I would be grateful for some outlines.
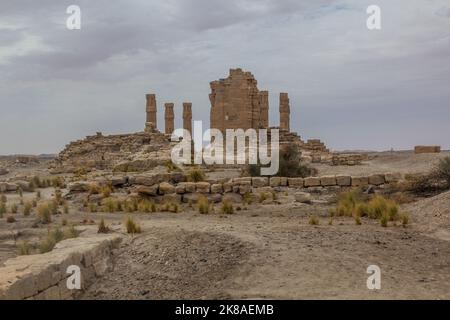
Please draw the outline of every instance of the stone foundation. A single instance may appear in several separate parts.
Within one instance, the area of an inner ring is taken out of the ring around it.
[[[426,153],[440,153],[441,151],[441,147],[439,146],[415,146],[414,152],[417,154]]]
[[[112,270],[112,249],[118,245],[121,240],[121,236],[116,234],[109,235],[97,235],[85,238],[81,237],[65,240],[57,244],[51,252],[33,255],[21,256],[8,260],[4,264],[5,266],[0,268],[0,300],[46,300],[73,299],[79,294],[81,290],[69,290],[66,285],[67,279],[70,275],[66,273],[69,265],[78,265],[81,270],[81,283],[82,289],[86,288],[98,278]]]

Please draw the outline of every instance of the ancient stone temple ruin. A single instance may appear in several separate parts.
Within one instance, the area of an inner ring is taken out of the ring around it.
[[[230,69],[229,77],[215,81],[210,82],[211,91],[210,96],[211,107],[210,126],[220,130],[224,133],[226,129],[269,129],[269,92],[264,90],[260,91],[257,86],[257,82],[253,75],[240,69]],[[316,162],[322,161],[326,157],[329,161],[329,151],[323,143],[319,140],[315,139],[304,142],[296,133],[290,131],[290,101],[287,93],[283,92],[279,94],[279,127],[274,127],[280,129],[280,146],[293,145],[298,147],[304,156]]]
[[[292,104],[287,93],[283,92],[279,94],[279,127],[269,127],[269,91],[258,89],[256,80],[252,73],[237,69],[230,69],[229,77],[210,82],[211,92],[209,96],[211,105],[210,114],[210,127],[218,129],[224,133],[226,129],[280,129],[280,147],[289,145],[298,147],[303,159],[314,162],[325,162],[335,165],[351,165],[361,163],[361,155],[331,153],[319,139],[313,139],[305,141],[296,133],[291,131],[290,120],[290,109],[299,107]],[[175,142],[171,142],[170,136],[174,130],[174,109],[178,107],[169,102],[164,103],[164,113],[165,127],[163,132],[158,130],[157,119],[157,103],[156,94],[146,94],[146,119],[144,132],[137,133],[105,136],[100,133],[71,143],[60,153],[56,163],[67,168],[85,167],[100,168],[118,168],[130,170],[144,170],[169,161],[171,149]],[[192,134],[192,103],[185,101],[182,105],[183,128]]]

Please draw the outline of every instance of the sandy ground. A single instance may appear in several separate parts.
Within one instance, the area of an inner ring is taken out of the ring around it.
[[[164,213],[149,215],[135,215],[141,220],[145,233],[125,241],[117,252],[116,269],[88,290],[82,299],[210,299],[215,298],[238,299],[341,299],[357,298],[366,299],[450,299],[450,245],[447,241],[420,233],[414,224],[407,228],[397,227],[382,228],[377,222],[364,219],[362,226],[356,226],[351,218],[334,219],[333,225],[328,225],[327,206],[317,205],[312,206],[302,205],[287,210],[281,206],[268,205],[226,216],[216,214],[202,215],[191,212],[176,214]],[[378,291],[368,290],[366,284],[367,276],[366,269],[371,264],[379,265],[382,273],[382,288]],[[308,223],[311,213],[320,216],[320,226],[312,226]]]
[[[412,223],[406,228],[399,226],[381,227],[377,221],[362,218],[362,225],[357,226],[352,218],[337,218],[329,225],[330,196],[326,194],[313,194],[317,201],[312,205],[294,203],[292,192],[285,195],[279,193],[281,205],[271,204],[267,205],[255,204],[232,215],[211,214],[202,216],[190,208],[178,213],[133,214],[134,218],[142,223],[143,233],[134,237],[126,235],[115,256],[115,269],[88,289],[81,299],[265,299],[347,299],[351,298],[372,299],[450,299],[450,192],[402,206],[402,209],[410,214]],[[379,153],[371,156],[371,160],[361,166],[345,167],[318,166],[321,174],[340,173],[356,175],[380,172],[421,172],[429,170],[433,164],[448,153],[439,154],[415,155],[410,152],[393,153]],[[34,217],[24,217],[18,212],[16,223],[8,224],[0,218],[0,264],[7,259],[17,255],[17,242],[25,240],[36,240],[47,232],[46,227],[34,228]],[[53,226],[60,225],[63,218],[70,223],[79,223],[85,219],[98,221],[102,218],[122,231],[125,213],[104,213],[88,214],[71,209],[70,213],[54,217]],[[381,269],[381,290],[369,290],[366,285],[368,265],[378,265]],[[33,169],[12,168],[10,175],[32,173]],[[319,216],[320,224],[314,227],[308,223],[312,215]],[[53,188],[42,190],[42,198],[51,197]],[[18,200],[17,195],[8,195],[8,204]],[[24,193],[25,199],[35,194]],[[41,165],[38,169],[46,172]],[[236,174],[231,170],[227,174]]]
[[[438,154],[416,154],[412,151],[402,151],[400,152],[387,152],[369,153],[369,161],[364,161],[361,165],[353,166],[331,166],[324,164],[313,164],[319,171],[319,175],[338,174],[361,175],[365,175],[379,173],[385,173],[392,172],[405,174],[406,173],[421,173],[430,171],[442,158],[450,156],[450,151],[444,151]]]

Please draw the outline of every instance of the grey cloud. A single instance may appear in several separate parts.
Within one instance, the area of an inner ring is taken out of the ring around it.
[[[306,138],[317,137],[322,139],[332,148],[406,148],[419,143],[441,144],[450,149],[445,136],[450,136],[448,125],[450,118],[449,104],[450,60],[448,5],[445,0],[411,0],[405,8],[386,0],[378,0],[383,16],[383,31],[371,32],[365,28],[365,7],[372,2],[364,0],[317,1],[277,0],[252,1],[248,0],[215,1],[209,0],[129,1],[86,0],[68,1],[31,1],[19,0],[1,4],[0,21],[10,27],[0,31],[0,60],[2,55],[1,47],[10,48],[31,36],[36,37],[47,50],[30,49],[24,53],[11,56],[0,67],[0,153],[23,152],[57,152],[68,142],[99,130],[109,133],[142,130],[145,92],[156,92],[159,106],[168,100],[176,103],[176,124],[180,125],[181,101],[193,101],[194,119],[209,121],[209,81],[226,76],[230,67],[240,67],[254,72],[261,88],[270,90],[271,124],[278,123],[277,96],[280,91],[289,91],[292,104],[292,127]],[[65,8],[74,2],[82,7],[82,31],[65,30]],[[159,118],[161,124],[163,115],[160,107]]]

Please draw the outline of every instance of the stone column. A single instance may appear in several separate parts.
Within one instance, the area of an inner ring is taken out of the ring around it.
[[[280,102],[279,106],[280,118],[280,128],[281,130],[290,131],[290,108],[288,94],[286,93],[280,93]]]
[[[168,134],[172,134],[174,130],[174,104],[172,103],[165,103],[165,133]]]
[[[146,97],[146,131],[150,131],[150,132],[156,129],[157,129],[157,114],[156,116],[157,111],[156,102],[156,98],[155,94],[147,94]]]
[[[260,118],[260,124],[261,128],[267,129],[269,126],[269,113],[268,115],[269,108],[268,91],[261,91],[260,90],[259,95],[260,113],[261,111]]]
[[[186,102],[184,102],[183,105],[183,128],[188,131],[189,131],[192,136],[192,103]]]

